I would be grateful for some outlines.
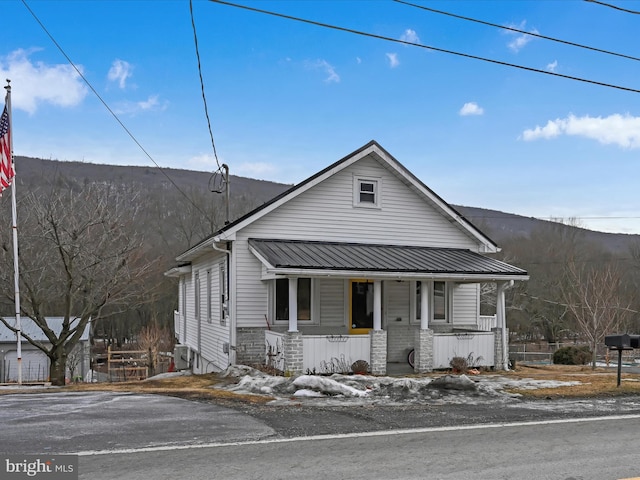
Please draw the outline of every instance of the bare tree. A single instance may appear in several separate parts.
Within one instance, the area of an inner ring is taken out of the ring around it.
[[[618,330],[624,326],[631,314],[629,301],[625,299],[623,282],[621,274],[613,263],[607,263],[603,265],[595,265],[584,262],[580,263],[570,262],[567,266],[566,276],[568,281],[563,283],[562,294],[567,307],[574,317],[578,329],[588,342],[592,350],[592,368],[596,367],[597,347],[604,342],[605,335]]]
[[[135,231],[136,209],[132,193],[103,184],[89,184],[82,187],[67,189],[58,188],[37,190],[20,198],[20,243],[19,250],[21,313],[29,317],[42,331],[48,339],[47,343],[38,342],[23,333],[23,337],[46,354],[50,360],[50,380],[55,385],[64,385],[67,357],[79,341],[91,320],[97,320],[102,310],[108,306],[112,312],[119,308],[126,309],[140,302],[145,275],[152,265],[145,257],[141,235]],[[9,300],[14,300],[12,256],[4,231],[3,247],[0,251],[0,293]],[[64,316],[61,332],[55,331],[47,323],[46,316]],[[4,320],[0,319],[9,329],[17,331]]]

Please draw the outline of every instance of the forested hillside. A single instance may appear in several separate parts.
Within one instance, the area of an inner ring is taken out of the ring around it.
[[[143,326],[153,323],[171,327],[177,296],[175,282],[162,274],[173,265],[177,255],[223,226],[225,221],[224,195],[211,192],[212,174],[185,170],[100,165],[16,157],[21,260],[25,269],[26,289],[35,288],[33,301],[49,315],[58,315],[68,299],[60,285],[64,278],[51,278],[54,273],[33,275],[40,267],[44,273],[48,265],[67,272],[73,267],[79,280],[72,295],[76,299],[95,288],[96,277],[122,275],[127,288],[119,291],[103,278],[100,292],[105,302],[95,310],[103,320],[101,329],[111,341],[119,343],[130,338]],[[529,270],[532,279],[509,290],[510,327],[513,337],[556,341],[563,338],[581,339],[592,344],[601,341],[606,329],[637,329],[637,302],[635,292],[640,284],[640,251],[638,236],[594,232],[556,222],[544,221],[496,211],[466,206],[453,206],[502,247],[499,258]],[[230,220],[235,219],[286,190],[290,185],[230,176]],[[0,199],[2,262],[0,315],[12,315],[11,215],[9,194]],[[66,259],[54,266],[55,251],[46,250],[36,237],[52,233]],[[97,245],[105,249],[99,262],[110,268],[96,269]],[[599,322],[594,328],[584,324],[595,317]],[[115,242],[129,247],[111,252]],[[489,301],[482,306],[484,313],[492,313]],[[78,310],[91,307],[80,302],[73,306]],[[117,257],[119,265],[108,264],[108,259]]]

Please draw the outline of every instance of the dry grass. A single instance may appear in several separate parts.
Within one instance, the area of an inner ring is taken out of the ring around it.
[[[530,378],[538,380],[552,380],[569,382],[576,381],[582,382],[578,385],[553,388],[544,388],[533,390],[511,389],[507,391],[532,398],[578,398],[605,397],[627,395],[640,395],[640,375],[625,373],[623,368],[621,379],[621,385],[617,388],[617,372],[611,369],[599,368],[593,369],[589,366],[573,366],[555,365],[533,366],[519,365],[515,370],[503,373],[505,377]]]
[[[640,375],[623,372],[621,386],[617,387],[617,374],[615,370],[600,368],[593,370],[587,366],[563,366],[559,365],[537,366],[519,365],[516,369],[508,372],[498,372],[505,377],[565,381],[580,381],[580,385],[531,390],[517,389],[508,389],[512,393],[518,393],[529,398],[586,398],[628,395],[640,395]],[[214,401],[218,403],[260,405],[273,399],[267,396],[235,393],[220,388],[235,381],[215,374],[180,376],[154,380],[114,383],[76,384],[56,389],[0,390],[0,394],[21,393],[34,393],[68,391],[72,392],[89,391],[110,391],[169,395],[192,400]],[[441,376],[443,372],[428,376]],[[495,375],[495,371],[486,374]]]
[[[168,395],[193,400],[213,400],[224,403],[238,402],[248,404],[263,404],[273,399],[270,397],[247,394],[239,394],[218,388],[234,381],[220,377],[214,373],[204,375],[192,375],[172,377],[164,379],[113,383],[83,383],[70,385],[57,389],[31,389],[20,391],[15,389],[0,391],[0,394],[17,393],[31,393],[58,392],[62,391],[69,392],[104,391],[137,393],[144,394],[157,394]]]

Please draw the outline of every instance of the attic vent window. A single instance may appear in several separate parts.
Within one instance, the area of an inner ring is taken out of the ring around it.
[[[380,208],[380,201],[381,179],[354,177],[354,206],[361,207]]]

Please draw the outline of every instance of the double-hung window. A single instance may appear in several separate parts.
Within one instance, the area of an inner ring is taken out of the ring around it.
[[[354,179],[354,206],[358,207],[379,208],[381,207],[381,188],[382,180],[379,178],[361,177],[357,176]]]
[[[298,321],[311,321],[311,287],[312,283],[311,278],[298,278],[297,283],[297,315]],[[289,320],[289,279],[275,279],[275,320],[280,321]]]

